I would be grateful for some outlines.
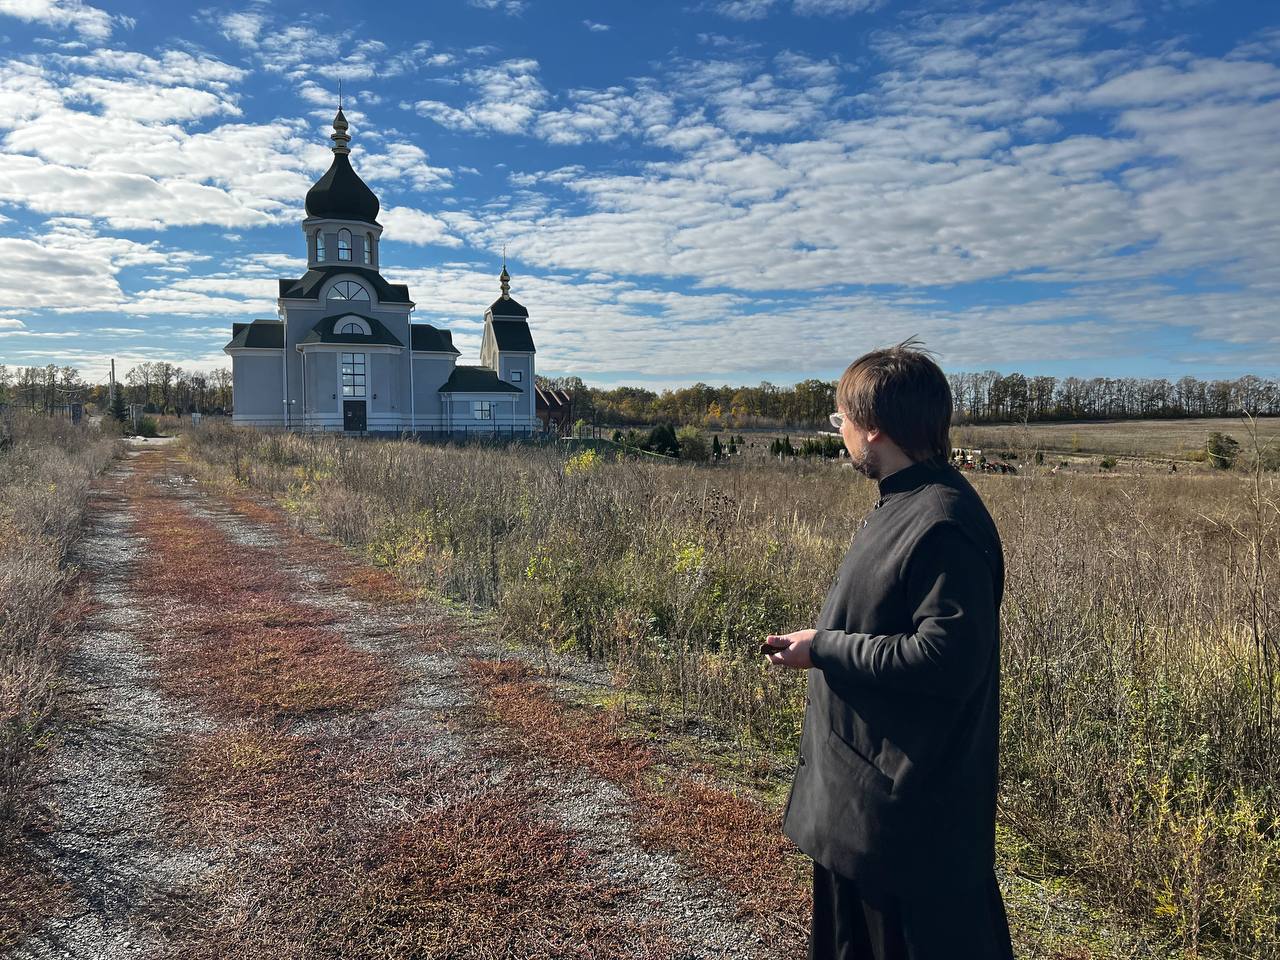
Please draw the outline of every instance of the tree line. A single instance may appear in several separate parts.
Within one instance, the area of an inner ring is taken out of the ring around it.
[[[1248,375],[1230,380],[1202,380],[1187,375],[1175,381],[1161,378],[1064,378],[987,371],[949,374],[956,423],[977,423],[1070,420],[1264,416],[1280,415],[1280,380]],[[574,396],[575,417],[595,424],[624,427],[668,423],[717,428],[811,428],[823,426],[835,407],[836,382],[810,378],[786,387],[763,382],[756,386],[712,386],[699,382],[687,387],[657,391],[635,386],[588,387],[579,377],[537,378],[540,387],[569,390]],[[126,403],[142,404],[147,413],[225,413],[233,409],[231,370],[222,367],[209,372],[189,371],[169,362],[139,362],[125,371],[119,384]],[[92,403],[105,410],[108,404],[108,384],[88,384],[74,366],[9,367],[0,364],[0,404],[51,411],[72,403]]]
[[[1280,415],[1280,381],[1249,375],[1232,380],[1202,380],[1187,376],[1174,381],[1158,378],[1093,378],[1033,376],[987,372],[949,374],[956,423],[976,423],[1103,419],[1184,418]],[[757,386],[711,386],[704,383],[659,391],[631,386],[608,388],[588,387],[579,377],[538,378],[540,386],[571,391],[574,396],[574,416],[593,424],[631,426],[668,422],[716,428],[811,428],[823,426],[835,406],[836,381],[808,379],[786,388],[765,381]]]
[[[136,364],[123,373],[117,387],[126,404],[141,404],[147,413],[176,414],[229,412],[232,404],[232,378],[230,370],[222,368],[209,372],[189,371],[175,364],[159,361]],[[75,367],[54,365],[10,368],[0,363],[0,404],[53,413],[75,403],[92,404],[105,411],[109,404],[109,383],[87,383]]]

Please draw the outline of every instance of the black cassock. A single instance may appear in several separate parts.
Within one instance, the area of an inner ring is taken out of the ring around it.
[[[959,472],[946,464],[917,463],[880,481],[880,500],[859,527],[823,606],[812,647],[800,756],[784,819],[784,832],[815,861],[813,958],[888,960],[1003,960],[1011,955],[1007,923],[994,873],[999,704],[999,611],[1004,579],[1002,550],[996,528],[980,498]]]
[[[856,882],[832,873],[814,862],[814,909],[809,951],[810,960],[1013,960],[1006,915],[994,872],[976,885],[956,885],[940,896],[878,896],[859,887]]]

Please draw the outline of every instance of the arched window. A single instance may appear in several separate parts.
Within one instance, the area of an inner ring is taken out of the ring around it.
[[[360,284],[353,281],[339,281],[331,287],[328,295],[328,299],[345,300],[363,300],[368,301],[370,297],[366,289]]]
[[[316,261],[322,261],[327,259],[326,254],[325,236],[322,231],[317,230],[315,234],[316,244]]]
[[[347,322],[341,328],[340,333],[344,335],[364,335],[365,331],[362,325],[356,322]]]
[[[366,264],[372,264],[373,237],[372,233],[366,233],[363,257],[363,262]]]
[[[352,258],[352,236],[350,231],[344,228],[339,231],[337,236],[338,258],[341,261],[350,261]]]

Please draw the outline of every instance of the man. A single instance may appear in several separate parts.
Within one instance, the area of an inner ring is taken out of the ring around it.
[[[996,526],[975,491],[949,463],[951,395],[944,373],[913,341],[860,357],[841,376],[833,420],[858,471],[879,482],[880,498],[859,526],[819,616],[818,627],[766,638],[768,660],[779,667],[808,670],[808,687],[798,766],[784,817],[784,831],[814,862],[814,897],[810,957],[816,960],[1005,960],[1012,957],[1006,914],[994,874],[999,698],[998,610],[1003,590],[1003,556]]]

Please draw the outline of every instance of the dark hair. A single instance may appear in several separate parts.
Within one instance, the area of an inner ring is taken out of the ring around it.
[[[952,413],[952,394],[946,376],[917,339],[910,338],[895,346],[867,353],[853,362],[841,376],[836,393],[838,405],[858,427],[881,430],[914,460],[949,459],[951,448],[949,431]]]

